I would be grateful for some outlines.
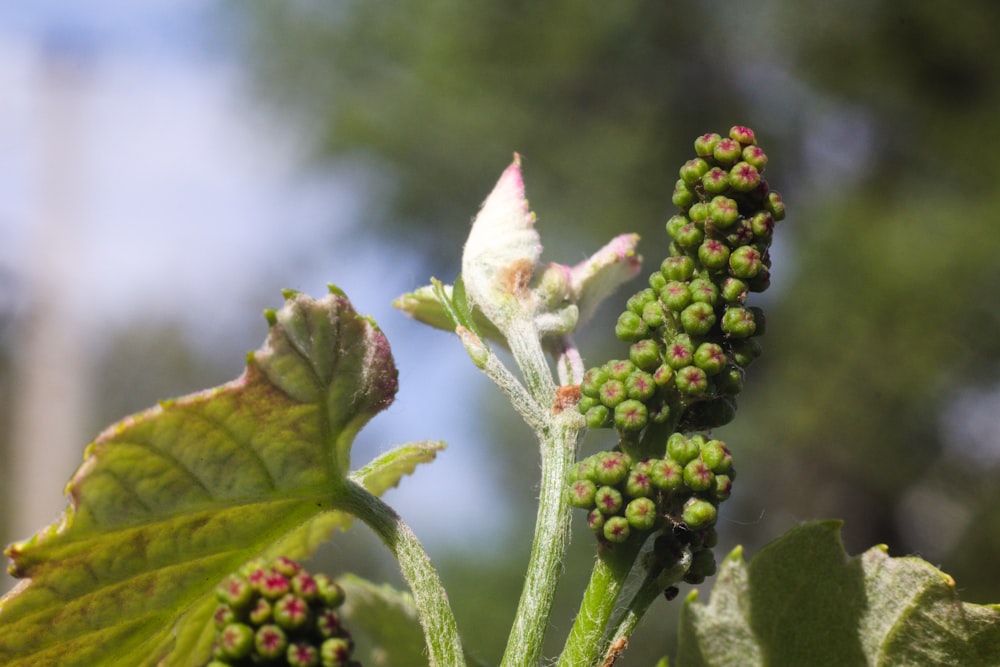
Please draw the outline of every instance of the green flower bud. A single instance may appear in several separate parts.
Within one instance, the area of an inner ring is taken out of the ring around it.
[[[570,485],[567,496],[570,504],[575,507],[586,509],[594,507],[597,489],[597,486],[590,480],[582,479],[574,482]]]
[[[613,360],[606,363],[605,367],[611,379],[623,382],[636,370],[635,364],[628,360]]]
[[[718,545],[718,534],[715,528],[710,528],[699,532],[701,539],[701,547],[711,549]]]
[[[629,358],[640,370],[653,371],[660,365],[660,355],[658,343],[652,339],[645,339],[630,345]]]
[[[680,335],[675,337],[674,341],[666,347],[664,360],[668,366],[676,370],[687,366],[692,363],[693,359],[694,348],[688,336],[684,335]]]
[[[259,627],[255,634],[254,641],[257,654],[266,660],[275,660],[284,655],[287,649],[288,643],[287,635],[279,626],[272,624],[267,624]]]
[[[690,289],[692,296],[692,300],[696,302],[701,302],[713,305],[718,301],[718,289],[714,283],[708,280],[700,278],[696,278],[690,282]]]
[[[638,400],[632,399],[628,399],[617,405],[614,411],[614,424],[617,429],[624,432],[637,432],[643,429],[646,425],[648,421],[648,412],[646,406]],[[652,380],[648,385],[653,386]]]
[[[230,623],[224,627],[218,638],[215,654],[217,658],[233,660],[239,660],[249,655],[254,645],[254,630],[243,623]]]
[[[602,530],[605,522],[605,516],[599,509],[595,508],[588,513],[587,518],[588,527],[595,532],[599,534]]]
[[[715,476],[712,491],[712,497],[718,502],[722,502],[726,500],[730,497],[732,489],[732,479],[731,475],[721,474]]]
[[[656,459],[651,461],[650,474],[650,480],[655,487],[666,492],[671,492],[681,488],[683,485],[683,468],[682,464],[672,459]]]
[[[724,240],[732,249],[750,244],[754,240],[752,229],[748,220],[741,218],[733,225],[724,232],[726,232]]]
[[[631,466],[631,458],[627,455],[621,452],[602,452],[596,455],[595,480],[599,485],[612,486],[617,485],[626,480]]]
[[[217,606],[213,615],[213,620],[217,629],[220,630],[229,624],[238,621],[238,616],[231,606],[225,603],[222,603]]]
[[[723,194],[729,189],[729,174],[724,170],[718,167],[714,167],[705,174],[702,178],[702,186],[706,193],[713,195]]]
[[[756,144],[756,140],[754,132],[750,127],[736,125],[732,127],[729,133],[729,137],[734,140],[745,146],[752,146]]]
[[[669,403],[660,400],[658,401],[653,401],[648,407],[650,421],[657,424],[665,423],[670,416],[671,410]]]
[[[627,399],[627,393],[623,382],[616,380],[609,380],[602,385],[599,393],[599,397],[602,403],[609,408],[613,408],[623,401]]]
[[[764,151],[759,146],[745,146],[742,153],[743,160],[755,167],[758,171],[762,171],[766,166],[768,159]]]
[[[785,215],[785,207],[783,203],[781,195],[776,192],[769,192],[767,198],[766,209],[772,214],[774,221],[780,221],[784,219]]]
[[[719,375],[715,377],[715,385],[718,392],[725,396],[736,396],[742,391],[744,374],[742,368],[733,364],[728,364]]]
[[[692,295],[687,283],[680,281],[669,281],[660,292],[660,299],[666,307],[675,312],[679,312],[689,305],[692,299]]]
[[[691,222],[698,222],[703,223],[709,219],[709,207],[703,202],[697,202],[688,210],[687,217]]]
[[[754,278],[748,281],[748,286],[751,291],[759,293],[767,290],[770,285],[770,271],[765,265]]]
[[[693,248],[698,246],[704,238],[704,231],[697,223],[689,222],[689,223],[675,230],[675,234],[672,237],[678,245],[684,248]]]
[[[300,597],[308,602],[311,602],[318,599],[319,595],[318,585],[313,577],[307,572],[303,570],[292,577],[291,583],[293,592]]]
[[[654,394],[656,390],[656,386],[653,376],[645,371],[637,370],[628,376],[625,382],[626,390],[629,398],[643,402],[648,401]]]
[[[761,177],[756,167],[744,161],[740,161],[733,166],[729,173],[729,182],[731,187],[737,192],[746,193],[755,190],[761,183]]]
[[[320,648],[320,655],[323,667],[349,667],[351,660],[351,655],[352,649],[350,640],[342,637],[333,637],[324,641]]]
[[[709,385],[708,377],[705,371],[695,365],[690,365],[678,370],[675,375],[675,384],[679,391],[690,396],[699,396],[707,392]]]
[[[745,300],[748,294],[749,290],[747,283],[737,278],[729,277],[722,282],[721,295],[724,301],[731,304],[742,304]]]
[[[691,497],[685,503],[682,512],[682,521],[692,530],[698,530],[712,526],[715,522],[717,517],[717,508],[710,502],[695,497]]]
[[[672,197],[672,203],[680,209],[685,210],[691,206],[697,200],[697,195],[691,186],[687,185],[682,178],[676,181]]]
[[[680,318],[682,326],[685,332],[692,336],[704,336],[710,332],[716,321],[716,317],[714,309],[710,304],[703,302],[695,302],[686,307],[680,314]]]
[[[602,531],[605,539],[610,542],[615,543],[623,543],[629,538],[631,530],[628,520],[622,516],[611,516],[606,519]]]
[[[279,556],[271,563],[274,570],[282,574],[290,579],[300,572],[302,570],[302,566],[294,560],[284,556]]]
[[[700,453],[700,446],[697,441],[686,437],[681,433],[675,432],[668,438],[666,450],[669,457],[674,461],[683,466],[698,457]]]
[[[632,529],[640,531],[650,530],[655,525],[657,518],[657,511],[655,502],[651,499],[647,497],[639,497],[630,501],[625,510],[625,518]]]
[[[587,410],[584,416],[586,424],[589,429],[597,429],[609,427],[612,422],[612,414],[611,409],[604,405],[595,405]]]
[[[651,289],[647,288],[639,291],[629,298],[626,305],[628,311],[641,316],[644,308],[647,304],[656,300],[656,293]]]
[[[730,198],[720,195],[716,195],[711,201],[708,208],[709,218],[714,226],[720,229],[724,229],[729,227],[737,221],[739,217],[739,212],[737,202]]]
[[[255,595],[255,590],[245,578],[236,574],[233,574],[226,577],[216,588],[216,598],[220,601],[225,603],[236,609],[247,607]]]
[[[711,488],[714,482],[714,474],[706,463],[699,458],[696,458],[685,465],[683,475],[685,485],[693,492],[701,492],[706,491]]]
[[[693,186],[699,183],[702,176],[709,170],[710,166],[707,161],[701,158],[695,158],[688,161],[680,168],[679,175],[682,180],[689,186]]]
[[[713,376],[719,373],[726,367],[727,359],[724,351],[722,347],[716,343],[704,342],[696,350],[693,357],[694,364],[708,375]]]
[[[650,274],[648,281],[650,288],[658,293],[663,287],[666,284],[667,280],[660,271]]]
[[[700,457],[713,473],[718,474],[722,474],[728,472],[732,465],[732,455],[725,443],[717,439],[713,439],[705,443],[701,448]]]
[[[665,387],[670,383],[673,378],[673,369],[668,365],[664,364],[664,365],[659,366],[653,374],[654,381],[657,386],[661,388]]]
[[[624,489],[624,493],[626,498],[648,497],[652,491],[652,484],[650,476],[651,465],[649,461],[643,461],[634,465],[630,471]]]
[[[607,371],[601,367],[595,367],[585,371],[581,384],[581,394],[586,397],[598,397],[600,388],[609,378]]]
[[[754,277],[761,269],[763,265],[760,252],[752,246],[741,246],[732,251],[729,261],[731,276],[742,279],[749,279]]]
[[[341,586],[326,574],[321,573],[314,575],[319,591],[319,596],[325,606],[335,609],[340,606],[344,601],[346,597],[345,593]]]
[[[698,247],[698,257],[707,270],[714,271],[727,268],[731,252],[728,246],[718,239],[708,238]]]
[[[685,256],[673,256],[665,258],[661,265],[661,272],[667,280],[684,281],[690,280],[694,273],[695,267],[693,260],[689,257]]]
[[[285,595],[290,589],[290,580],[284,575],[270,569],[258,582],[258,589],[261,595],[272,600],[277,599]]]
[[[570,481],[585,480],[596,481],[597,455],[592,455],[581,460],[572,468],[570,476]]]
[[[287,650],[286,655],[287,662],[289,667],[318,667],[320,663],[320,652],[316,647],[304,642],[297,642],[290,645]]]
[[[643,310],[642,318],[649,328],[654,329],[663,326],[666,320],[663,307],[658,301],[654,301],[647,304]]]
[[[265,598],[261,597],[257,601],[255,605],[249,610],[248,619],[254,626],[260,626],[272,620],[273,616],[273,610],[272,603]]]
[[[746,338],[754,335],[756,327],[753,315],[747,308],[739,307],[728,307],[722,317],[721,328],[725,333],[734,338]]]
[[[594,397],[580,395],[581,397],[577,403],[577,409],[582,414],[586,414],[588,410],[597,405],[601,405],[599,399]]]
[[[678,230],[691,222],[687,216],[681,215],[673,215],[667,222],[665,228],[668,235],[672,238],[676,238],[676,234]]]
[[[727,166],[732,164],[742,156],[742,147],[739,142],[729,138],[721,139],[713,151],[713,156],[716,161],[723,166]]]
[[[305,600],[291,593],[282,597],[274,604],[273,611],[273,619],[279,626],[286,630],[294,630],[303,626],[309,618],[309,607]]]
[[[597,489],[595,496],[595,504],[597,509],[606,516],[611,516],[617,514],[623,506],[624,500],[620,491],[616,488],[612,486],[602,486]]]
[[[634,342],[643,338],[648,335],[649,329],[642,317],[630,311],[625,311],[619,317],[615,329],[616,336],[621,340],[628,342]]]
[[[694,147],[697,155],[703,157],[708,157],[712,156],[716,147],[723,137],[716,133],[707,133],[702,135],[695,140]]]
[[[744,368],[748,366],[762,354],[761,344],[757,341],[752,339],[733,340],[730,345],[730,350],[734,360],[738,365]]]
[[[775,223],[772,215],[765,211],[759,211],[752,216],[749,221],[751,229],[756,239],[763,241],[768,241],[772,238]]]

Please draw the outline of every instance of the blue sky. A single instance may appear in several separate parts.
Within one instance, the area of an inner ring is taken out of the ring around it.
[[[439,400],[446,384],[469,381],[471,391],[490,391],[455,340],[417,325],[389,307],[394,296],[428,282],[416,257],[405,254],[405,238],[390,253],[358,235],[367,201],[364,176],[350,170],[304,171],[304,139],[247,93],[242,69],[219,28],[217,3],[204,0],[124,3],[109,1],[88,3],[42,2],[0,5],[0,203],[0,271],[14,276],[17,289],[0,296],[23,310],[39,298],[58,300],[84,355],[112,329],[143,320],[180,320],[194,343],[241,364],[244,353],[264,340],[263,308],[281,305],[280,289],[289,287],[319,296],[330,281],[346,289],[359,311],[371,314],[388,334],[402,378],[397,403],[362,432],[355,449],[358,464],[394,444],[417,439],[445,439],[452,447],[389,497],[431,549],[447,545],[472,546],[503,527],[495,524],[457,533],[439,530],[440,518],[427,507],[447,507],[450,521],[462,522],[482,511],[480,503],[454,504],[450,499],[458,493],[500,506],[500,490],[472,491],[483,483],[469,472],[485,461],[472,421],[449,418],[452,407]],[[80,432],[75,456],[56,456],[63,467],[45,490],[45,522],[53,520],[64,505],[60,491],[93,433]],[[27,535],[0,536],[2,543]]]

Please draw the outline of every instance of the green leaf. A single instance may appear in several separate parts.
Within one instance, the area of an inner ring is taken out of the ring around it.
[[[952,578],[917,557],[890,558],[882,545],[853,558],[845,554],[839,534],[840,521],[805,523],[766,547],[747,565],[738,547],[723,562],[708,605],[698,602],[696,590],[687,598],[682,613],[677,665],[681,667],[708,665],[920,665],[962,665],[966,667],[996,665],[1000,650],[1000,605],[977,605],[960,602]]]
[[[211,639],[204,626],[213,609],[212,592],[219,579],[254,556],[282,554],[304,558],[336,528],[347,528],[351,517],[338,509],[350,484],[358,483],[379,494],[440,449],[440,444],[412,445],[393,452],[346,478],[352,438],[372,416],[392,403],[398,379],[385,336],[369,319],[357,315],[344,294],[331,287],[331,294],[319,301],[289,291],[282,309],[267,314],[271,329],[263,347],[248,357],[247,371],[240,378],[222,386],[165,403],[113,425],[87,447],[83,463],[67,487],[71,503],[61,520],[28,540],[8,547],[12,574],[28,579],[0,601],[0,665],[153,665],[168,655],[176,641],[177,652],[165,664],[196,664],[206,658]]]
[[[427,663],[424,638],[413,599],[409,593],[398,591],[387,585],[377,585],[354,575],[346,575],[337,581],[345,589],[346,597],[343,614],[353,635],[358,639],[359,645],[367,648],[367,655],[359,652],[354,656],[364,664],[385,665],[419,665]]]

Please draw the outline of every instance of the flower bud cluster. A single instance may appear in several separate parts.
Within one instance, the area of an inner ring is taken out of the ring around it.
[[[701,435],[682,435],[724,425],[733,419],[746,368],[761,354],[757,339],[766,329],[762,310],[746,304],[749,294],[766,290],[770,282],[770,246],[775,224],[786,216],[781,196],[770,189],[762,174],[768,160],[750,128],[734,125],[726,137],[706,133],[693,142],[696,156],[681,166],[671,201],[681,210],[667,221],[668,255],[648,280],[648,286],[630,297],[614,328],[618,338],[630,344],[628,358],[613,360],[587,370],[582,378],[578,408],[590,428],[615,428],[619,436],[618,451],[600,453],[581,462],[571,480],[570,502],[589,511],[588,520],[602,542],[616,543],[659,529],[655,553],[675,563],[684,548],[694,556],[687,580],[696,582],[713,573],[714,523],[719,503],[728,497],[732,482],[732,458],[724,444]],[[608,477],[608,465],[622,469],[621,478]],[[648,490],[635,483],[635,477],[648,477]]]
[[[263,665],[287,665],[291,667],[353,667],[361,665],[352,659],[354,644],[350,634],[343,625],[336,610],[344,603],[344,590],[326,574],[311,575],[298,563],[283,556],[269,562],[254,560],[221,582],[215,591],[219,604],[214,615],[216,639],[209,667]]]
[[[729,497],[735,475],[731,453],[724,442],[698,434],[689,437],[676,432],[671,435],[659,456],[637,461],[623,451],[599,452],[580,461],[574,468],[568,492],[570,504],[588,511],[587,523],[601,542],[622,543],[628,540],[644,540],[653,531],[662,530],[675,540],[699,550],[707,545],[717,517],[718,505]]]
[[[749,293],[764,291],[769,285],[771,263],[769,249],[775,224],[785,216],[781,196],[771,190],[761,174],[768,160],[749,128],[735,126],[726,139],[717,134],[704,134],[695,141],[696,156],[681,167],[672,200],[682,210],[668,220],[669,255],[649,278],[649,286],[631,297],[616,326],[616,336],[631,344],[628,363],[617,360],[590,370],[581,387],[580,409],[590,427],[637,431],[650,422],[671,420],[684,430],[705,429],[726,424],[735,415],[735,398],[742,388],[744,370],[760,353],[756,337],[765,332],[762,310],[745,305]],[[629,389],[627,378],[642,387]]]

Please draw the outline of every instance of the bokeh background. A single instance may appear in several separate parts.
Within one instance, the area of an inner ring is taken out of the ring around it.
[[[751,554],[804,519],[841,518],[850,553],[884,542],[893,555],[919,554],[952,574],[967,601],[1000,601],[1000,297],[1000,48],[1000,4],[985,0],[958,3],[766,0],[758,2],[464,2],[460,0],[238,2],[157,0],[137,6],[105,0],[79,6],[45,0],[0,11],[0,542],[23,538],[57,517],[65,502],[60,493],[89,440],[110,422],[164,398],[230,380],[264,336],[263,308],[278,306],[284,286],[319,295],[330,281],[344,287],[360,311],[372,314],[390,337],[402,378],[398,402],[363,432],[354,451],[358,462],[407,439],[445,439],[450,449],[387,496],[412,524],[439,565],[470,650],[490,664],[502,653],[530,544],[538,463],[532,437],[451,337],[409,321],[388,306],[394,297],[435,277],[453,279],[470,219],[515,150],[523,155],[527,186],[549,259],[574,264],[618,232],[637,231],[649,267],[663,257],[672,183],[697,134],[750,124],[771,159],[767,176],[789,207],[774,250],[773,288],[757,300],[769,313],[764,357],[752,367],[736,421],[718,432],[734,449],[741,476],[720,520],[720,555],[739,543]],[[394,566],[371,536],[357,527],[320,550],[316,565],[399,583]],[[579,521],[550,636],[551,654],[562,644],[594,555],[590,538]],[[658,602],[640,627],[624,665],[647,665],[672,650],[677,603]],[[610,305],[578,338],[585,358],[595,363],[624,352],[611,333],[618,306]],[[592,433],[586,452],[609,445]]]

